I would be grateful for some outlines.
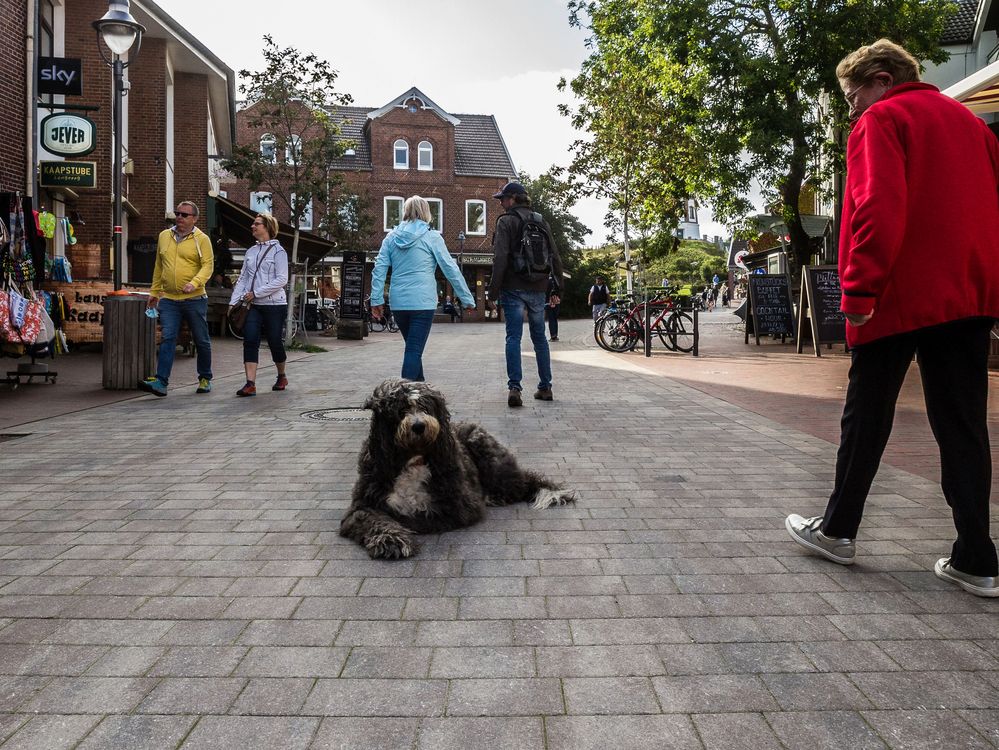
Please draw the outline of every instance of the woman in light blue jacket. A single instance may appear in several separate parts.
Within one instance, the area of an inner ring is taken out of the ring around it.
[[[438,265],[467,309],[475,309],[474,299],[456,263],[449,253],[440,232],[430,228],[431,214],[428,202],[420,196],[412,196],[404,202],[402,222],[384,239],[374,265],[371,286],[371,314],[380,318],[383,313],[385,283],[388,270],[392,269],[390,300],[392,312],[405,341],[405,351],[402,368],[402,378],[423,382],[422,354],[429,335],[438,301],[435,273]]]

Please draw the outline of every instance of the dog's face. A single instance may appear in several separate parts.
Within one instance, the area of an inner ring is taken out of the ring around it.
[[[376,388],[364,407],[374,411],[371,428],[372,434],[379,433],[384,441],[394,444],[402,451],[411,455],[424,455],[436,441],[449,422],[449,414],[442,394],[425,383],[396,380],[386,380]]]

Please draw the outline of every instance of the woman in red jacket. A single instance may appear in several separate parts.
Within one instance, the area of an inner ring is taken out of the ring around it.
[[[954,518],[958,536],[949,557],[937,561],[935,574],[979,596],[999,597],[997,551],[988,531],[991,460],[987,423],[989,333],[999,312],[999,142],[994,134],[964,106],[919,80],[919,63],[902,48],[884,38],[847,56],[836,69],[855,124],[847,144],[847,177],[840,236],[839,267],[852,361],[833,491],[824,515],[806,519],[792,513],[784,523],[795,542],[840,564],[852,564],[863,508],[891,430],[896,400],[909,365],[917,352],[929,420],[941,453],[941,486]]]

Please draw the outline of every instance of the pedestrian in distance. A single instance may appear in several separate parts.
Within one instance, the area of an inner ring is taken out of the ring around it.
[[[442,304],[442,312],[450,316],[451,323],[454,323],[456,319],[460,317],[460,308],[455,305],[452,297],[448,295]]]
[[[404,380],[425,381],[422,357],[431,329],[438,302],[435,271],[440,268],[463,304],[469,309],[474,309],[474,299],[455,261],[448,251],[440,232],[430,227],[431,215],[429,203],[422,197],[415,195],[404,201],[402,222],[385,237],[375,261],[371,284],[371,314],[381,318],[385,304],[384,287],[389,268],[392,272],[389,298],[393,314],[405,342],[405,348],[401,375]]]
[[[262,336],[266,337],[272,360],[276,364],[277,375],[272,391],[284,391],[287,387],[286,365],[287,357],[283,340],[283,331],[288,309],[286,290],[289,274],[287,253],[277,239],[279,228],[277,220],[269,213],[256,214],[251,226],[251,231],[256,242],[246,253],[240,275],[231,295],[230,308],[242,299],[250,305],[243,329],[243,360],[246,382],[235,394],[241,397],[256,396],[256,377]]]
[[[553,275],[549,279],[548,288],[546,292],[546,314],[548,322],[550,341],[559,341],[558,335],[559,327],[558,323],[560,307],[560,287]]]
[[[847,169],[840,241],[839,269],[852,363],[842,420],[833,491],[824,514],[811,518],[790,514],[784,523],[794,542],[839,564],[851,564],[855,560],[856,538],[866,499],[891,430],[898,393],[915,354],[918,360],[929,421],[940,450],[942,491],[953,515],[957,536],[949,555],[936,561],[935,575],[978,596],[999,597],[999,566],[989,527],[989,501],[992,468],[987,423],[989,334],[999,310],[999,275],[996,271],[999,211],[999,142],[991,131],[963,105],[919,80],[919,62],[900,46],[883,39],[849,54],[835,70],[855,122],[847,143]]]
[[[197,352],[198,394],[208,394],[212,388],[212,351],[207,319],[207,302],[206,284],[213,274],[213,248],[209,237],[196,226],[199,210],[197,205],[189,201],[180,201],[175,210],[175,225],[161,232],[158,238],[156,255],[147,309],[158,311],[158,318],[161,329],[161,343],[158,350],[156,374],[138,383],[140,389],[161,397],[166,397],[176,351],[177,338],[182,321],[187,321]]]
[[[588,303],[591,307],[593,320],[596,321],[607,309],[610,299],[610,290],[604,282],[603,276],[596,276],[588,295]]]
[[[544,218],[532,209],[530,196],[520,182],[509,182],[493,197],[499,200],[504,211],[497,219],[493,239],[494,262],[489,287],[489,299],[498,299],[504,314],[506,335],[505,348],[508,393],[507,402],[510,407],[522,407],[522,368],[521,345],[524,323],[526,319],[537,362],[539,381],[534,397],[543,401],[553,401],[551,359],[545,328],[546,293],[553,278],[557,286],[564,273],[560,256]]]

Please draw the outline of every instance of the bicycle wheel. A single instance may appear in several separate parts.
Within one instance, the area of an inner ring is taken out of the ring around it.
[[[669,323],[673,316],[664,316],[656,320],[652,327],[653,334],[657,334],[666,349],[671,350],[675,350],[676,344],[676,340],[670,330]]]
[[[229,335],[238,340],[242,340],[243,338],[242,331],[237,332],[227,317],[225,324]]]
[[[386,323],[384,317],[378,318],[371,317],[369,320],[369,330],[373,332],[383,332],[386,328]]]
[[[388,318],[388,330],[393,333],[399,331],[399,327],[394,317],[390,315]]]
[[[596,335],[598,343],[605,349],[612,352],[621,353],[633,348],[640,334],[636,329],[638,324],[621,314],[603,316],[598,322]]]
[[[687,312],[676,311],[669,318],[667,322],[668,335],[673,344],[673,348],[678,351],[683,352],[692,352],[694,344],[694,328],[693,319]]]

